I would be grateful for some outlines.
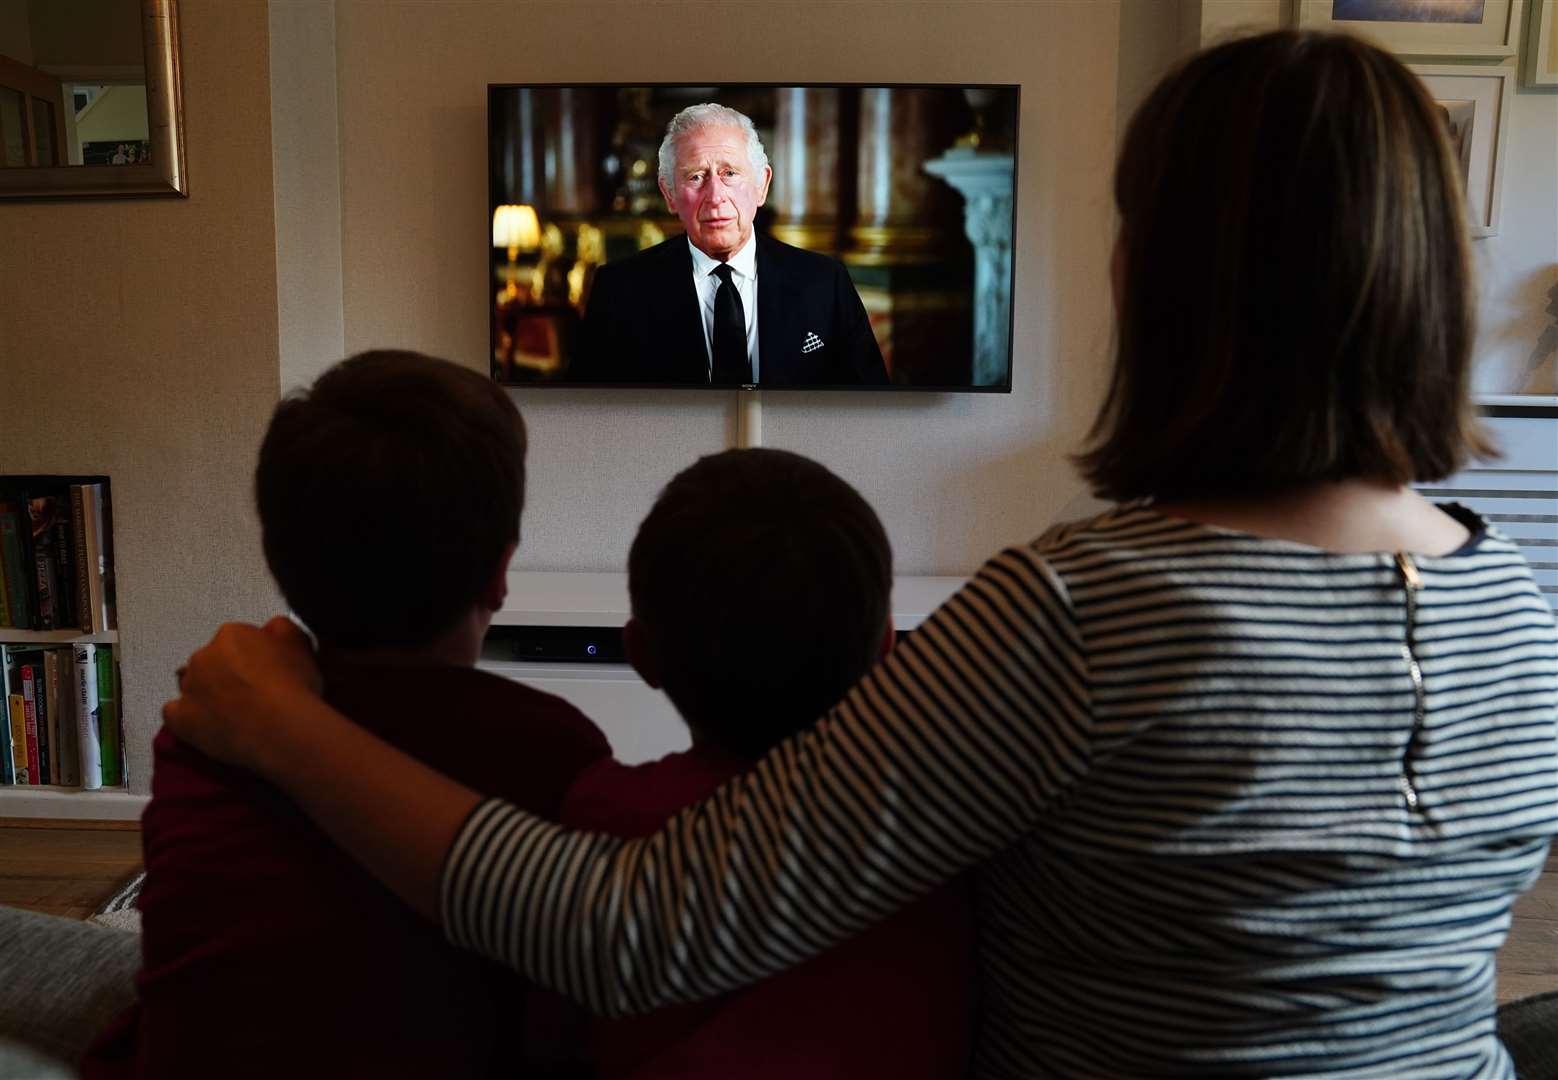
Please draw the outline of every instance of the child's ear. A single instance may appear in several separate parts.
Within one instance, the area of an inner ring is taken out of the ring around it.
[[[624,651],[628,661],[646,685],[653,689],[660,689],[660,682],[648,636],[640,623],[631,616],[623,628]]]
[[[883,660],[895,645],[897,638],[896,632],[890,615],[885,626],[882,639],[878,649],[877,662]]]
[[[481,592],[478,602],[488,612],[500,611],[507,596],[507,571],[518,546],[517,541],[507,545],[495,568]]]

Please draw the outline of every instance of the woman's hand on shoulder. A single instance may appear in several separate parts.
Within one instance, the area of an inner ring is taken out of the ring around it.
[[[265,772],[265,758],[282,733],[276,730],[304,710],[299,705],[316,704],[321,680],[308,637],[290,620],[278,616],[261,627],[240,623],[223,624],[209,643],[194,652],[179,674],[179,697],[163,705],[163,722],[175,736],[217,760]]]

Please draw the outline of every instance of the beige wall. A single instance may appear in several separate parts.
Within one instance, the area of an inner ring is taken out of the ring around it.
[[[34,65],[41,67],[99,68],[142,67],[143,54],[140,0],[28,0]],[[255,0],[239,0],[249,4]]]
[[[1485,394],[1533,394],[1558,398],[1558,92],[1521,87],[1517,83],[1511,105],[1507,147],[1504,160],[1500,233],[1472,242],[1479,271],[1480,306],[1476,389]]]
[[[0,0],[0,54],[29,65],[33,64],[33,50],[27,0]]]
[[[76,120],[77,139],[80,143],[127,140],[144,140],[148,138],[149,126],[146,90],[143,84],[131,85],[115,85],[107,87]]]
[[[225,618],[263,618],[278,605],[263,568],[248,488],[256,444],[279,391],[265,4],[253,0],[181,0],[189,199],[0,203],[0,367],[6,406],[0,420],[0,472],[103,472],[113,480],[127,739],[133,789],[147,790],[150,744],[177,665]]]
[[[325,366],[344,355],[342,296],[341,215],[334,4],[317,0],[269,0],[274,197],[276,212],[276,265],[281,387],[285,389],[309,382]]]
[[[1502,207],[1499,234],[1472,242],[1478,271],[1479,317],[1474,388],[1480,395],[1538,395],[1550,402],[1558,397],[1558,91],[1523,86],[1514,80],[1501,185]],[[1119,88],[1122,123],[1144,83],[1143,73],[1164,62],[1163,36],[1170,10],[1176,8],[1183,33],[1180,52],[1242,34],[1292,25],[1297,9],[1296,0],[1122,0]],[[1517,74],[1525,57],[1505,62]]]
[[[1200,43],[1211,44],[1231,36],[1277,29],[1289,22],[1292,0],[1186,0],[1190,5],[1199,7]]]
[[[1120,0],[1121,31],[1119,35],[1116,116],[1117,133],[1121,139],[1133,114],[1167,71],[1194,48],[1199,35],[1200,0]],[[1193,24],[1194,30],[1189,42],[1184,36]]]
[[[1030,538],[1082,491],[1064,455],[1076,446],[1101,387],[1110,323],[1106,263],[1113,235],[1108,179],[1114,145],[1118,4],[1091,0],[1026,4],[904,0],[867,3],[458,3],[339,0],[336,6],[345,344],[348,351],[388,344],[424,349],[485,370],[487,349],[485,234],[485,87],[488,82],[761,81],[1010,82],[1022,84],[1013,390],[1009,395],[767,393],[763,401],[765,443],[807,452],[857,484],[883,515],[903,574],[966,573],[1004,544]],[[620,570],[633,530],[660,486],[697,456],[731,444],[734,394],[531,391],[515,394],[532,427],[532,491],[518,567],[550,570]]]

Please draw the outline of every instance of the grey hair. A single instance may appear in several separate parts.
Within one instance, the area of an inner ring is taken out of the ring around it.
[[[726,126],[739,127],[746,135],[746,150],[749,161],[756,172],[761,173],[770,163],[751,119],[741,112],[717,103],[701,103],[685,107],[671,119],[658,151],[658,177],[663,186],[670,187],[676,160],[675,143],[683,136],[710,126]]]

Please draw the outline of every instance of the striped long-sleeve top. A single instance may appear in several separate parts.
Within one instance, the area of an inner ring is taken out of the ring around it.
[[[442,909],[451,940],[484,952],[611,1014],[719,993],[784,968],[850,935],[966,867],[978,867],[982,1009],[976,1077],[1192,1075],[1512,1076],[1494,1032],[1494,962],[1515,896],[1535,880],[1558,822],[1558,629],[1515,546],[1462,510],[1474,539],[1449,556],[1342,555],[1179,520],[1137,505],[1060,529],[992,560],[821,721],[648,839],[626,843],[560,828],[493,800],[479,806],[461,832],[444,869]]]

